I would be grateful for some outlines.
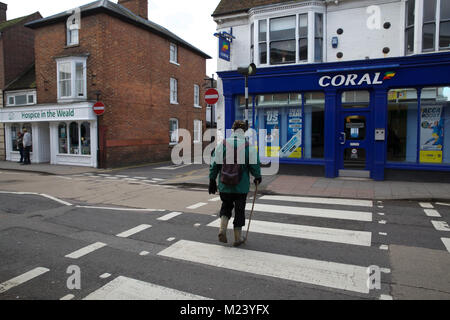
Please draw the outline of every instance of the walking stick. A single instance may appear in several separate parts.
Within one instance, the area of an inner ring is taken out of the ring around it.
[[[248,225],[246,236],[244,240],[244,244],[247,241],[250,227],[250,225],[254,211],[254,208],[257,195],[258,189],[258,184],[256,184],[254,197],[253,199],[253,203],[251,212]]]

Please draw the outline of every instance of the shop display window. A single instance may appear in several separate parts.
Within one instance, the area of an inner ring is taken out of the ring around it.
[[[450,86],[446,87],[437,87],[423,88],[421,92],[421,105],[419,125],[420,132],[419,149],[419,163],[444,164],[450,164]]]
[[[90,155],[91,153],[91,147],[90,128],[90,123],[86,122],[85,122],[81,124],[80,128],[81,138],[80,136],[81,148],[81,154],[84,155]]]
[[[416,162],[417,158],[417,133],[418,111],[417,89],[407,88],[405,89],[394,89],[389,91],[388,96],[388,117],[387,140],[387,160],[397,162]]]

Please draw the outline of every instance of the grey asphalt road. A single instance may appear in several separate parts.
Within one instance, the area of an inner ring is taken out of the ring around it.
[[[37,195],[10,193],[0,193],[0,300],[34,299],[133,299],[157,297],[202,297],[219,300],[395,299],[450,299],[450,276],[448,270],[450,254],[444,240],[450,237],[445,225],[450,219],[450,205],[409,201],[374,202],[368,207],[357,205],[355,201],[344,204],[324,204],[322,199],[281,199],[259,198],[248,242],[240,248],[217,243],[217,228],[208,225],[217,221],[215,214],[177,212],[169,216],[173,211],[146,211],[129,208],[98,208],[80,203],[74,205]],[[368,266],[380,267],[380,288],[367,289]],[[79,267],[81,288],[72,290],[68,287],[72,274],[67,272],[70,266]],[[429,217],[423,207],[432,206],[441,217]],[[438,231],[432,221],[440,221],[443,229]],[[233,237],[229,229],[228,238]]]

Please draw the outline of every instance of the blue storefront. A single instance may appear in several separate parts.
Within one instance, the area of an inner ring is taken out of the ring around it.
[[[257,74],[249,78],[250,107],[249,118],[251,127],[257,130],[265,129],[270,133],[272,129],[279,129],[279,148],[267,146],[265,152],[266,157],[279,156],[282,163],[324,166],[325,176],[333,179],[348,170],[364,172],[374,180],[384,180],[386,169],[436,171],[450,171],[450,52],[405,57],[278,67],[260,68]],[[223,93],[225,101],[225,127],[229,130],[235,120],[243,119],[245,106],[243,77],[235,71],[218,73],[223,82]]]

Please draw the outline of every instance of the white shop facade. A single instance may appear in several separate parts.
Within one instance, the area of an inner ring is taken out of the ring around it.
[[[5,138],[6,160],[16,162],[20,161],[20,154],[17,143],[18,134],[25,128],[32,134],[32,140],[33,144],[30,158],[32,163],[48,163],[58,165],[68,165],[92,167],[97,167],[97,148],[98,144],[97,133],[97,117],[93,111],[94,102],[79,102],[81,103],[37,105],[27,107],[20,107],[0,109],[0,122],[5,124]]]

